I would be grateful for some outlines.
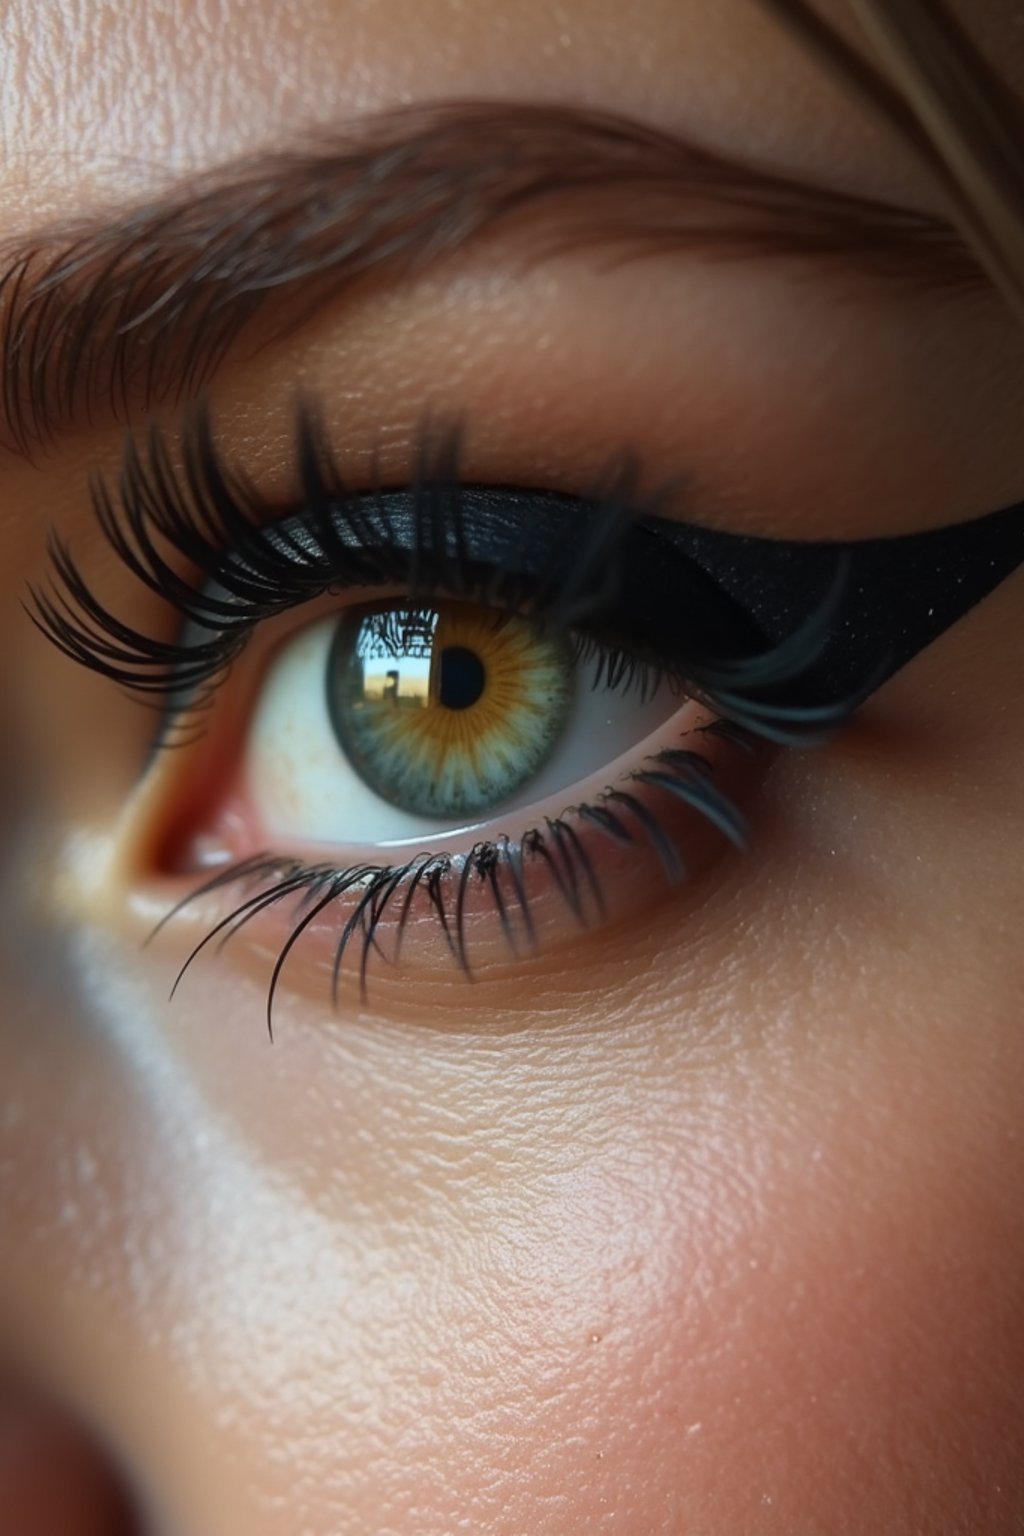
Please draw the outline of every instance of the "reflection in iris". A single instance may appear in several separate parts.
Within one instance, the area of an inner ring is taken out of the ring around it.
[[[348,611],[340,620],[328,661],[326,685],[331,720],[338,743],[353,766],[378,795],[408,811],[439,817],[481,814],[495,808],[526,784],[550,757],[568,721],[576,672],[568,644],[523,619],[511,618],[471,604],[450,604],[422,610],[400,608]]]

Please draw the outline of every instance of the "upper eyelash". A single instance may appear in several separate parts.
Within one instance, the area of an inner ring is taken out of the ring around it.
[[[459,432],[423,429],[414,484],[402,493],[380,488],[356,493],[344,484],[313,409],[301,404],[296,413],[297,516],[283,521],[240,470],[225,467],[215,443],[209,412],[200,406],[186,420],[179,468],[160,429],[151,428],[144,451],[128,438],[116,499],[98,476],[89,487],[102,535],[128,571],[178,613],[184,630],[177,640],[157,639],[125,624],[95,596],[65,542],[50,534],[50,587],[31,589],[30,616],[47,638],[69,657],[137,694],[162,696],[195,709],[209,699],[260,622],[338,587],[402,586],[414,605],[442,596],[478,601],[501,612],[522,612],[577,635],[580,650],[596,646],[607,678],[627,683],[662,675],[752,732],[786,745],[814,739],[847,719],[861,696],[822,699],[813,692],[814,669],[827,644],[845,580],[841,561],[833,588],[795,631],[781,642],[766,642],[754,621],[693,559],[658,537],[660,520],[635,499],[636,468],[624,459],[589,499],[464,485],[459,481]],[[504,564],[479,558],[471,524],[490,518],[505,543]],[[503,527],[502,513],[515,498],[543,501],[546,515]],[[168,557],[173,550],[199,574],[184,577]]]

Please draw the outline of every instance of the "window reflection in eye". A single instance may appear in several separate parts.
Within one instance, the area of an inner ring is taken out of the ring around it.
[[[351,842],[353,827],[370,843],[401,843],[510,815],[605,768],[680,709],[678,695],[666,685],[645,701],[635,689],[609,687],[602,678],[600,657],[577,663],[567,637],[549,635],[527,619],[498,617],[480,606],[461,604],[418,610],[396,607],[368,612],[358,608],[297,635],[276,660],[262,687],[244,769],[259,818],[271,834],[307,841]]]

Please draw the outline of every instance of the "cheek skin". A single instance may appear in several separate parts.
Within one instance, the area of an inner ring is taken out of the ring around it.
[[[363,1154],[336,1162],[337,1144],[310,1138],[282,1164],[265,1162],[212,1115],[135,1015],[106,1063],[94,1046],[69,1062],[65,1148],[36,1149],[55,1182],[35,1177],[4,1223],[21,1238],[3,1284],[8,1303],[24,1287],[49,1323],[30,1348],[77,1387],[182,1529],[259,1532],[365,1530],[376,1519],[403,1533],[441,1533],[468,1519],[476,1529],[575,1536],[596,1527],[631,1533],[678,1529],[685,1518],[707,1532],[892,1531],[975,1529],[1010,1535],[1020,1510],[1021,1236],[1015,1193],[1024,1169],[1013,1127],[1024,1079],[1020,1048],[1009,1050],[1011,987],[967,1030],[971,988],[948,992],[945,1010],[878,1009],[877,997],[928,995],[927,978],[880,967],[869,988],[876,1008],[785,1020],[767,954],[764,987],[708,986],[682,1017],[677,999],[644,995],[641,1019],[620,1019],[604,1039],[418,1050],[419,1113],[387,1080],[414,1074],[386,1041],[338,1117],[361,1113]],[[824,988],[842,981],[823,944]],[[793,942],[774,958],[784,970],[798,963]]]

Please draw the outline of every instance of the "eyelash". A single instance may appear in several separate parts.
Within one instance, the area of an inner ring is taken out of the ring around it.
[[[51,586],[31,591],[30,615],[49,640],[70,658],[138,695],[162,699],[164,712],[157,749],[184,739],[177,728],[209,706],[258,624],[330,591],[400,586],[413,606],[439,598],[467,600],[571,634],[577,659],[595,659],[604,685],[647,695],[663,683],[708,705],[721,717],[707,730],[749,751],[754,735],[788,746],[814,741],[849,717],[857,701],[816,701],[810,682],[829,635],[841,582],[787,641],[766,646],[751,618],[670,540],[671,527],[635,500],[636,467],[624,459],[589,500],[465,485],[459,477],[459,432],[423,428],[413,487],[397,493],[378,486],[355,494],[342,481],[314,409],[302,404],[295,414],[296,513],[282,518],[241,472],[224,467],[205,407],[187,417],[178,468],[163,436],[154,427],[142,452],[128,440],[117,501],[99,478],[90,487],[101,533],[128,572],[176,612],[182,627],[177,640],[160,640],[124,625],[94,594],[64,542],[50,538]],[[282,966],[313,919],[350,891],[359,897],[336,945],[331,993],[336,1001],[345,955],[358,937],[361,991],[382,918],[398,902],[398,946],[418,890],[425,893],[458,968],[471,976],[464,929],[465,896],[472,881],[486,887],[513,953],[518,948],[508,910],[511,902],[527,945],[533,936],[523,860],[542,859],[572,914],[585,925],[588,900],[600,913],[604,902],[597,871],[567,817],[571,814],[624,845],[642,833],[670,884],[684,877],[681,856],[656,815],[621,786],[525,832],[514,846],[507,838],[480,842],[468,854],[422,853],[404,865],[312,866],[266,853],[235,865],[193,891],[159,926],[200,896],[231,884],[261,884],[191,950],[174,986],[213,939],[223,944],[261,910],[295,896],[296,918],[275,963],[268,993],[268,1028]],[[712,780],[712,767],[702,753],[678,748],[663,752],[630,777],[698,810],[734,844],[743,846],[744,819]],[[545,518],[510,515],[515,499],[544,503]],[[162,544],[194,568],[194,577],[179,575]],[[444,889],[454,880],[454,901],[446,909]]]
[[[659,546],[649,571],[670,556],[675,580],[689,580],[688,603],[698,611],[686,635],[681,611],[651,629],[645,592],[631,613],[608,584],[608,572],[629,553],[629,539],[639,529],[671,529],[633,499],[636,467],[628,458],[607,473],[603,486],[589,499],[543,494],[537,498],[562,524],[537,555],[523,540],[506,566],[473,557],[466,540],[468,498],[534,495],[467,486],[459,480],[459,432],[421,432],[415,480],[402,511],[412,535],[400,542],[384,488],[354,494],[344,483],[311,406],[297,409],[295,467],[301,516],[290,522],[238,471],[223,465],[205,406],[189,414],[182,437],[182,468],[176,468],[164,436],[153,427],[144,454],[127,438],[117,501],[100,477],[90,482],[92,505],[102,535],[128,572],[176,612],[183,626],[202,629],[209,638],[158,639],[126,626],[94,594],[65,543],[54,535],[49,541],[50,589],[31,588],[29,615],[50,641],[69,658],[137,695],[157,695],[192,713],[209,702],[259,624],[329,591],[403,585],[413,606],[443,596],[484,603],[500,614],[523,613],[560,631],[578,632],[580,658],[599,652],[607,679],[650,686],[663,678],[761,737],[798,746],[844,722],[857,703],[854,698],[814,702],[806,687],[827,640],[839,593],[839,582],[791,637],[767,646],[749,616],[711,581],[692,558]],[[196,577],[183,577],[160,551],[160,539],[195,569]],[[724,648],[704,650],[709,628]],[[682,609],[678,587],[670,597]]]
[[[367,970],[381,923],[395,900],[399,902],[392,964],[397,965],[414,898],[419,890],[425,891],[453,960],[464,977],[473,978],[465,932],[465,903],[472,881],[486,887],[512,955],[520,953],[512,919],[517,915],[527,950],[536,944],[524,872],[528,861],[541,858],[566,905],[580,926],[586,927],[588,898],[599,917],[605,912],[602,887],[593,863],[568,819],[572,815],[595,826],[624,845],[635,845],[635,836],[612,803],[631,813],[654,849],[668,884],[678,884],[686,875],[679,852],[654,815],[627,790],[607,790],[592,803],[575,806],[524,833],[516,846],[507,836],[478,843],[465,855],[419,853],[402,865],[363,864],[343,869],[261,854],[234,865],[200,885],[167,913],[150,936],[151,941],[192,902],[228,885],[265,882],[224,917],[194,946],[177,972],[171,998],[197,958],[217,939],[218,949],[269,906],[296,897],[294,923],[276,957],[269,982],[266,1009],[267,1032],[273,1038],[273,1007],[284,964],[304,932],[326,909],[352,891],[360,893],[357,905],[345,922],[335,948],[331,982],[331,1005],[337,1008],[343,964],[353,939],[359,935],[359,999],[368,1002]],[[702,814],[738,849],[745,847],[746,823],[736,807],[713,783],[711,764],[697,750],[671,749],[658,754],[650,768],[636,770],[630,777],[634,784],[656,784]],[[701,730],[722,737],[742,751],[751,750],[746,736],[719,720]],[[455,898],[450,909],[445,906],[444,884],[452,876],[456,877]],[[509,877],[502,891],[501,873]]]

